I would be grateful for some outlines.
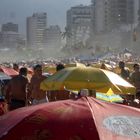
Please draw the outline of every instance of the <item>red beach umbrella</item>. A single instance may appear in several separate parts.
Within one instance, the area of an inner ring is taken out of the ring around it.
[[[29,107],[26,107],[12,111],[0,117],[0,140],[12,140],[10,139],[19,140],[140,140],[140,110],[125,106],[113,103],[104,102],[97,100],[92,97],[83,97],[77,100],[68,100],[46,103]]]
[[[3,66],[0,66],[0,71],[3,72],[9,76],[13,77],[14,76],[18,75],[18,72],[16,71],[12,68],[7,67]]]

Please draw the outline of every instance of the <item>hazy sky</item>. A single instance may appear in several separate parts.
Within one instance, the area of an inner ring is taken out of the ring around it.
[[[12,22],[17,23],[19,24],[19,28],[20,32],[24,32],[25,34],[26,26],[26,17],[30,16],[34,13],[32,12],[47,12],[48,16],[48,24],[51,25],[49,24],[53,25],[58,24],[61,28],[65,26],[66,22],[66,12],[71,6],[75,6],[81,4],[85,5],[89,5],[91,0],[0,0],[0,24],[1,24],[12,21]]]

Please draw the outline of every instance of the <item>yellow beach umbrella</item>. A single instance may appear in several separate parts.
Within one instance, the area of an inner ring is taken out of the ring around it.
[[[68,67],[86,67],[85,64],[78,62],[74,63],[70,63],[65,65],[66,69]]]
[[[135,87],[126,81],[116,74],[112,72],[101,69],[89,67],[69,67],[71,68],[66,68],[56,73],[45,80],[41,83],[41,89],[46,90],[59,90],[64,88],[65,87],[68,89],[73,90],[88,89],[92,90],[93,89],[97,91],[95,92],[101,92],[106,93],[110,88],[112,89],[114,93],[121,94],[135,94]]]
[[[124,99],[119,95],[114,94],[113,90],[111,88],[106,92],[108,93],[98,93],[100,92],[96,93],[96,98],[102,100],[110,102],[123,102]]]
[[[104,65],[106,70],[112,71],[113,69],[114,68],[110,65],[105,63],[103,63]],[[95,63],[97,64],[93,64],[90,66],[97,68],[101,68],[102,64],[102,63]]]
[[[43,72],[46,72],[50,74],[54,74],[56,71],[56,66],[48,66],[43,68]]]
[[[95,63],[91,64],[91,67],[100,68],[101,67],[101,63]]]
[[[56,71],[56,66],[48,66],[43,68],[43,72],[48,72],[46,73],[54,74]],[[73,63],[65,64],[66,69],[68,67],[86,67],[83,63],[75,62],[77,63]]]

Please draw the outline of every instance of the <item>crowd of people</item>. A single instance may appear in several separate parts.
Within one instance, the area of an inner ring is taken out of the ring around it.
[[[6,110],[10,111],[18,108],[27,106],[34,105],[46,102],[69,99],[75,99],[75,98],[83,96],[83,94],[82,89],[76,96],[71,92],[66,90],[48,91],[44,91],[40,89],[40,86],[41,82],[47,78],[43,73],[43,66],[40,64],[36,64],[33,68],[33,74],[30,79],[30,81],[28,77],[27,78],[28,70],[26,67],[23,67],[19,68],[18,64],[13,64],[13,69],[19,72],[19,74],[13,77],[5,87],[4,93],[5,95],[4,103],[6,104]],[[134,107],[140,107],[139,105],[140,95],[140,67],[138,63],[134,64],[133,66],[133,70],[131,71],[125,67],[125,63],[121,60],[118,65],[119,65],[120,71],[119,75],[126,80],[136,87],[136,96],[123,96],[124,100],[124,104],[130,105]],[[56,65],[56,71],[60,71],[66,67],[61,63],[60,63]],[[100,68],[102,69],[106,69],[105,65],[103,62]],[[94,93],[92,96],[96,97]]]
[[[69,93],[70,92],[65,91],[55,91],[47,92],[40,89],[40,86],[41,82],[47,78],[44,74],[43,76],[43,66],[40,64],[36,64],[33,68],[33,74],[30,79],[27,77],[28,71],[29,70],[25,67],[18,68],[20,67],[16,64],[13,64],[13,69],[20,73],[12,78],[4,88],[4,91],[5,99],[1,99],[1,103],[3,101],[7,104],[6,106],[8,111],[11,111],[18,108],[27,106],[32,105],[34,105],[50,101],[55,101],[59,99],[59,100],[68,99]],[[63,64],[58,64],[56,67],[56,71],[58,71],[64,68],[65,68]],[[2,105],[1,107],[2,109],[4,104],[0,104]],[[65,94],[63,93],[65,92]]]
[[[34,73],[31,78],[29,82],[29,79],[27,77],[28,69],[25,67],[23,67],[19,69],[19,73],[18,75],[13,77],[6,86],[5,90],[5,94],[6,100],[8,104],[9,108],[7,109],[12,110],[13,110],[18,108],[26,106],[31,103],[32,104],[37,104],[42,103],[46,101],[46,92],[41,90],[40,87],[40,83],[47,78],[45,77],[47,76],[42,75],[42,66],[38,64],[33,67],[33,73]]]

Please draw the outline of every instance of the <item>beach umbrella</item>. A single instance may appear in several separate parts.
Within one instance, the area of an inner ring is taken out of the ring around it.
[[[114,93],[111,88],[106,92],[108,93],[101,93],[99,92],[95,93],[96,97],[96,99],[103,100],[103,101],[112,102],[123,103],[124,99],[119,95],[115,94]],[[70,92],[70,94],[72,94],[78,97],[78,93],[81,91],[77,91],[65,89],[66,90]],[[87,95],[90,94],[89,91],[87,91]],[[81,89],[83,90],[87,90],[88,89]],[[92,96],[93,96],[93,94],[89,95]]]
[[[78,62],[74,63],[65,64],[65,67],[86,67],[85,64]]]
[[[4,73],[5,72],[0,72],[0,80],[10,80],[11,78],[11,77]]]
[[[43,90],[61,90],[65,87],[66,89],[75,90],[87,89],[91,90],[93,89],[97,91],[95,92],[99,92],[106,93],[110,88],[112,89],[114,93],[121,94],[135,94],[135,87],[116,74],[112,72],[97,68],[89,67],[69,67],[71,68],[66,68],[56,73],[48,78],[42,82],[40,88]]]
[[[104,64],[105,69],[111,71],[113,71],[113,67],[111,65],[104,63],[96,63],[91,65],[92,67],[101,68],[102,64]]]
[[[18,72],[16,71],[12,68],[7,67],[3,66],[0,66],[0,72],[3,72],[7,75],[12,77],[18,75]]]
[[[56,66],[48,66],[43,68],[43,72],[47,72],[48,73],[53,74],[57,72],[56,70]],[[76,62],[78,63],[72,63],[66,64],[63,66],[67,68],[68,67],[84,67],[86,66],[82,63]]]
[[[140,140],[140,110],[125,106],[101,101],[97,100],[92,97],[83,97],[77,100],[70,100],[60,101],[48,103],[26,107],[12,111],[0,117],[0,140],[59,140],[106,140],[104,139],[111,140]]]
[[[56,71],[56,66],[46,66],[48,67],[44,67],[43,70],[44,73],[54,74]]]
[[[114,93],[111,88],[110,88],[107,93],[103,93],[97,92],[96,94],[96,98],[102,100],[110,102],[115,102],[122,103],[124,99],[119,95],[114,94]]]

